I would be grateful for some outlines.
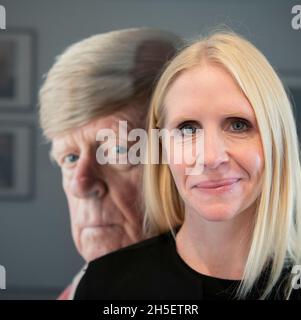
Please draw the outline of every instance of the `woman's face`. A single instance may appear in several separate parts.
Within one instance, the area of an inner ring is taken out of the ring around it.
[[[203,129],[203,160],[199,165],[203,168],[197,175],[187,175],[187,169],[191,164],[182,163],[177,165],[172,157],[169,166],[178,190],[185,204],[185,210],[193,213],[208,221],[226,221],[238,216],[248,208],[251,208],[261,191],[261,180],[264,168],[264,160],[262,144],[256,119],[253,109],[248,100],[229,74],[220,67],[209,65],[204,65],[185,70],[171,85],[164,102],[165,112],[164,128],[170,129],[179,129],[183,137],[195,137],[195,129]]]

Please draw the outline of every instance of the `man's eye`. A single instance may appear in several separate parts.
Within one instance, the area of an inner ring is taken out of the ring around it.
[[[114,152],[117,154],[126,154],[128,151],[129,150],[125,147],[121,145],[116,145],[114,148]]]
[[[75,154],[69,154],[63,158],[63,162],[67,164],[70,164],[76,162],[79,158],[79,156]]]
[[[231,123],[231,131],[237,132],[246,131],[250,128],[251,128],[251,126],[248,121],[241,119],[236,119],[238,120],[233,120]]]

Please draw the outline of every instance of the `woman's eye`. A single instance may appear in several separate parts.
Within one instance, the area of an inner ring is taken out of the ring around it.
[[[231,131],[237,132],[246,131],[251,127],[249,123],[247,122],[249,121],[239,119],[237,120],[235,120],[231,122]]]
[[[184,124],[179,127],[179,129],[182,133],[184,135],[194,135],[196,132],[197,128],[194,124],[188,123],[186,124]]]
[[[71,164],[75,162],[79,159],[79,156],[75,154],[69,154],[63,158],[63,162],[69,164]]]

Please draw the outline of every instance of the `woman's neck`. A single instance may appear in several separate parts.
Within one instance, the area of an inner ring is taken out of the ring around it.
[[[178,253],[183,260],[193,269],[200,273],[219,278],[237,280],[242,278],[243,273],[250,246],[251,237],[254,218],[254,209],[250,208],[241,213],[233,219],[226,221],[206,221],[199,216],[198,213],[186,210],[185,215],[185,220],[176,236],[176,244]]]

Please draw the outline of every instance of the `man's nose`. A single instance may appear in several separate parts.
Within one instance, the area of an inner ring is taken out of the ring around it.
[[[79,158],[75,170],[71,183],[71,191],[73,195],[79,198],[101,197],[107,192],[107,187],[105,182],[101,174],[101,169],[95,158],[94,160],[92,155],[91,157]]]
[[[217,169],[221,165],[229,161],[229,157],[226,142],[222,132],[219,130],[212,130],[204,131],[204,170],[209,169]]]

